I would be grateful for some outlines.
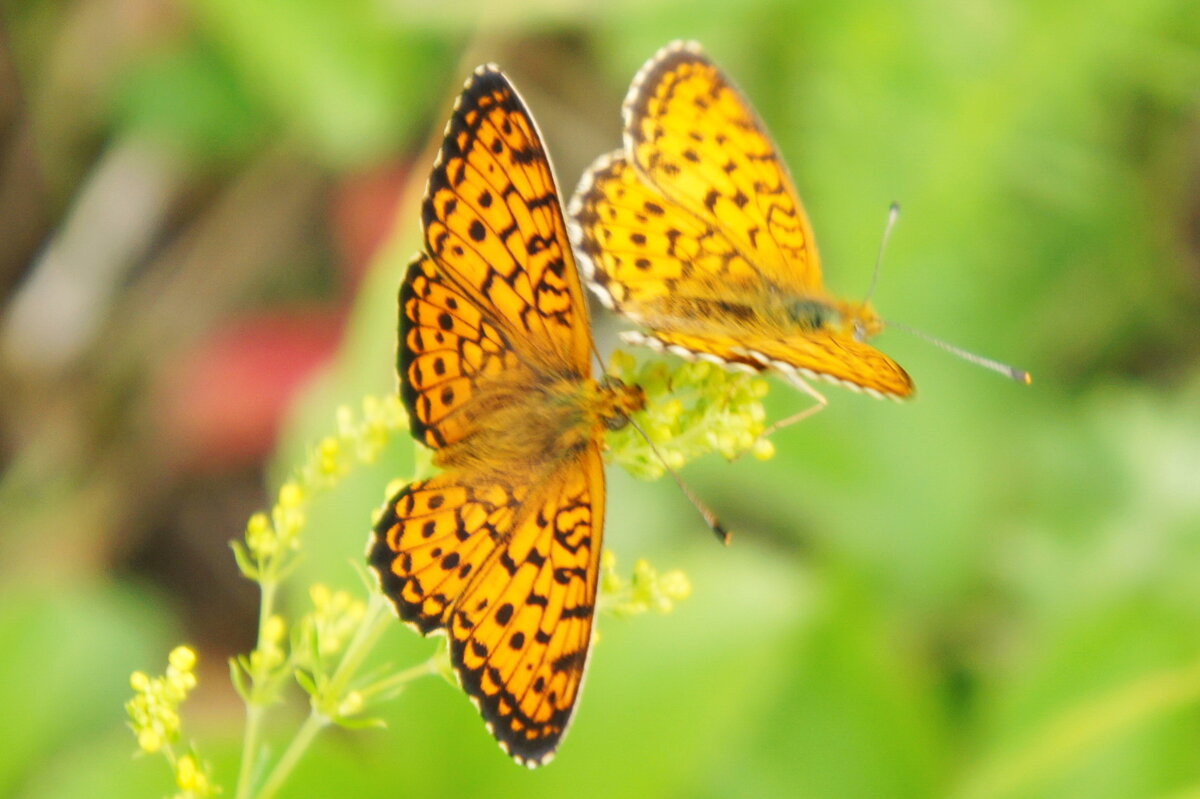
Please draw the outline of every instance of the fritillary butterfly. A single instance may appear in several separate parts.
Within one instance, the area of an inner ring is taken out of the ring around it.
[[[424,250],[413,259],[400,291],[399,378],[414,437],[434,450],[440,475],[409,484],[391,498],[377,523],[367,558],[401,619],[424,634],[445,632],[457,677],[502,748],[519,763],[533,767],[549,761],[565,733],[580,693],[591,644],[604,516],[605,488],[601,449],[604,429],[621,426],[645,401],[640,389],[590,377],[592,344],[587,306],[567,237],[552,168],[534,122],[513,86],[495,66],[477,68],[457,101],[422,202]]]
[[[624,149],[601,156],[584,175],[569,208],[569,228],[590,286],[605,304],[648,329],[624,334],[625,339],[690,358],[700,358],[753,371],[777,370],[819,402],[802,416],[824,407],[825,399],[804,380],[821,378],[876,397],[907,398],[915,391],[909,375],[890,358],[865,342],[884,326],[870,304],[840,301],[823,290],[820,262],[811,226],[787,170],[763,124],[747,101],[695,42],[676,42],[660,50],[638,73],[624,102]]]

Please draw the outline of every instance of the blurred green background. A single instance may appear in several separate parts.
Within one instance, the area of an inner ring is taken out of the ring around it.
[[[389,729],[325,734],[287,787],[286,796],[952,797],[956,799],[1200,797],[1200,5],[1192,0],[831,0],[442,2],[395,0],[3,0],[0,50],[0,797],[161,796],[173,789],[161,758],[136,758],[122,710],[132,669],[160,672],[173,644],[191,642],[201,653],[201,687],[185,707],[185,726],[232,795],[242,715],[224,660],[252,646],[257,600],[226,547],[313,441],[332,429],[335,406],[392,390],[396,286],[417,240],[416,201],[453,94],[477,62],[501,63],[537,115],[567,194],[593,156],[619,145],[619,104],[634,71],[674,37],[698,38],[759,108],[790,165],[815,226],[831,289],[851,299],[865,293],[888,203],[904,205],[875,300],[882,313],[1033,371],[1030,389],[966,365],[899,331],[877,339],[918,381],[918,399],[901,407],[830,388],[828,410],[779,434],[773,461],[703,459],[685,475],[736,532],[732,548],[717,547],[674,486],[610,474],[608,542],[627,569],[636,557],[688,572],[695,593],[671,615],[604,619],[577,720],[554,764],[529,774],[498,752],[462,693],[436,680],[420,681],[386,708]],[[295,603],[311,581],[349,587],[386,482],[411,471],[411,445],[398,440],[378,466],[362,470],[315,506]],[[395,624],[386,658],[401,667],[421,661],[433,645]],[[778,382],[767,401],[775,419],[808,401]],[[305,709],[298,700],[273,732],[277,748]],[[598,314],[596,336],[607,349],[621,324]]]

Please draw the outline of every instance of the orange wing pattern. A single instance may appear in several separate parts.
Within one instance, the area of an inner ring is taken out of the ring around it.
[[[586,365],[590,356],[587,309],[575,270],[551,165],[534,123],[512,85],[497,69],[478,69],[459,98],[445,132],[444,142],[429,180],[422,211],[426,250],[480,306],[491,306],[511,343],[565,364]]]
[[[705,219],[714,220],[769,279],[786,286],[816,290],[821,288],[820,264],[811,228],[792,181],[769,134],[747,101],[695,43],[681,43],[662,49],[636,76],[624,104],[626,151],[638,172],[675,204]]]
[[[756,370],[777,370],[824,402],[803,380],[816,376],[879,397],[903,398],[913,394],[912,381],[900,366],[864,341],[883,327],[870,305],[846,303],[829,296],[822,287],[820,264],[810,225],[789,176],[759,118],[737,90],[695,43],[676,43],[663,49],[639,71],[626,99],[624,150],[601,156],[583,176],[570,207],[570,230],[591,288],[605,304],[647,328],[647,333],[625,333],[627,339],[690,358],[701,358]]]
[[[572,229],[583,257],[581,262],[589,281],[604,304],[642,322],[651,323],[669,314],[664,305],[682,293],[707,298],[738,285],[746,293],[761,292],[761,274],[720,227],[664,200],[663,195],[642,181],[621,150],[601,156],[585,174],[571,205]]]
[[[583,294],[567,239],[552,171],[532,120],[507,78],[491,66],[476,70],[457,103],[422,206],[427,251],[414,257],[401,289],[398,371],[414,437],[433,448],[440,475],[408,485],[391,498],[376,524],[367,557],[400,618],[424,634],[448,633],[451,659],[461,683],[504,750],[520,763],[533,767],[549,761],[565,732],[578,699],[590,648],[604,516],[604,477],[600,448],[604,429],[644,402],[640,390],[590,379],[591,340]]]
[[[423,633],[442,630],[449,632],[451,657],[463,686],[482,713],[489,730],[517,761],[532,766],[548,761],[566,730],[583,681],[590,646],[603,521],[603,466],[597,447],[591,447],[571,462],[562,465],[548,482],[532,488],[495,480],[487,485],[473,484],[467,475],[447,473],[405,487],[390,503],[378,523],[369,559],[380,575],[382,589],[394,601],[400,616]]]
[[[398,350],[398,373],[401,377],[401,392],[409,413],[413,435],[429,447],[438,448],[460,441],[472,432],[473,420],[463,409],[476,395],[476,385],[480,382],[523,367],[496,325],[484,319],[482,311],[472,301],[441,277],[433,260],[421,252],[413,259],[400,293],[400,314],[405,323],[401,332]]]

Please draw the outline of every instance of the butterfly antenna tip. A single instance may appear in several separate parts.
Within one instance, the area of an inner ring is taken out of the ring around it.
[[[729,545],[732,533],[722,525],[715,513],[696,496],[675,469],[673,469],[642,427],[630,417],[626,417],[631,425],[644,439],[665,470],[674,480],[685,496],[701,516],[705,523],[723,545]]]
[[[998,373],[1015,381],[1027,385],[1032,384],[1032,377],[1029,372],[959,348],[925,332],[901,323],[889,321],[884,321],[885,326],[898,328],[925,340],[941,349],[969,362]]]
[[[900,215],[900,205],[894,201],[890,204],[884,231],[881,239],[871,283],[865,298],[863,302],[868,302],[873,295],[878,283],[885,251],[892,231]]]

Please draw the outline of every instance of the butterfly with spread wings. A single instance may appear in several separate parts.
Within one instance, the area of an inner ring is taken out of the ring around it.
[[[440,475],[408,484],[389,500],[376,525],[367,557],[400,618],[424,634],[445,632],[457,677],[502,748],[519,763],[533,767],[549,761],[566,731],[579,695],[591,645],[605,507],[602,447],[604,430],[622,426],[645,402],[640,388],[591,378],[592,343],[587,306],[566,232],[552,168],[532,118],[512,85],[495,66],[477,68],[456,102],[422,205],[424,250],[413,259],[401,288],[398,374],[414,437],[434,450]]]
[[[890,358],[865,342],[884,326],[869,303],[842,302],[823,289],[820,262],[812,229],[787,170],[763,124],[744,97],[695,42],[676,42],[660,50],[637,74],[624,103],[624,148],[600,157],[584,175],[569,208],[569,229],[591,288],[605,304],[648,329],[624,334],[626,339],[690,358],[697,357],[754,371],[777,370],[818,400],[808,413],[823,407],[826,401],[805,379],[821,378],[877,397],[908,398],[915,388],[907,373]]]

